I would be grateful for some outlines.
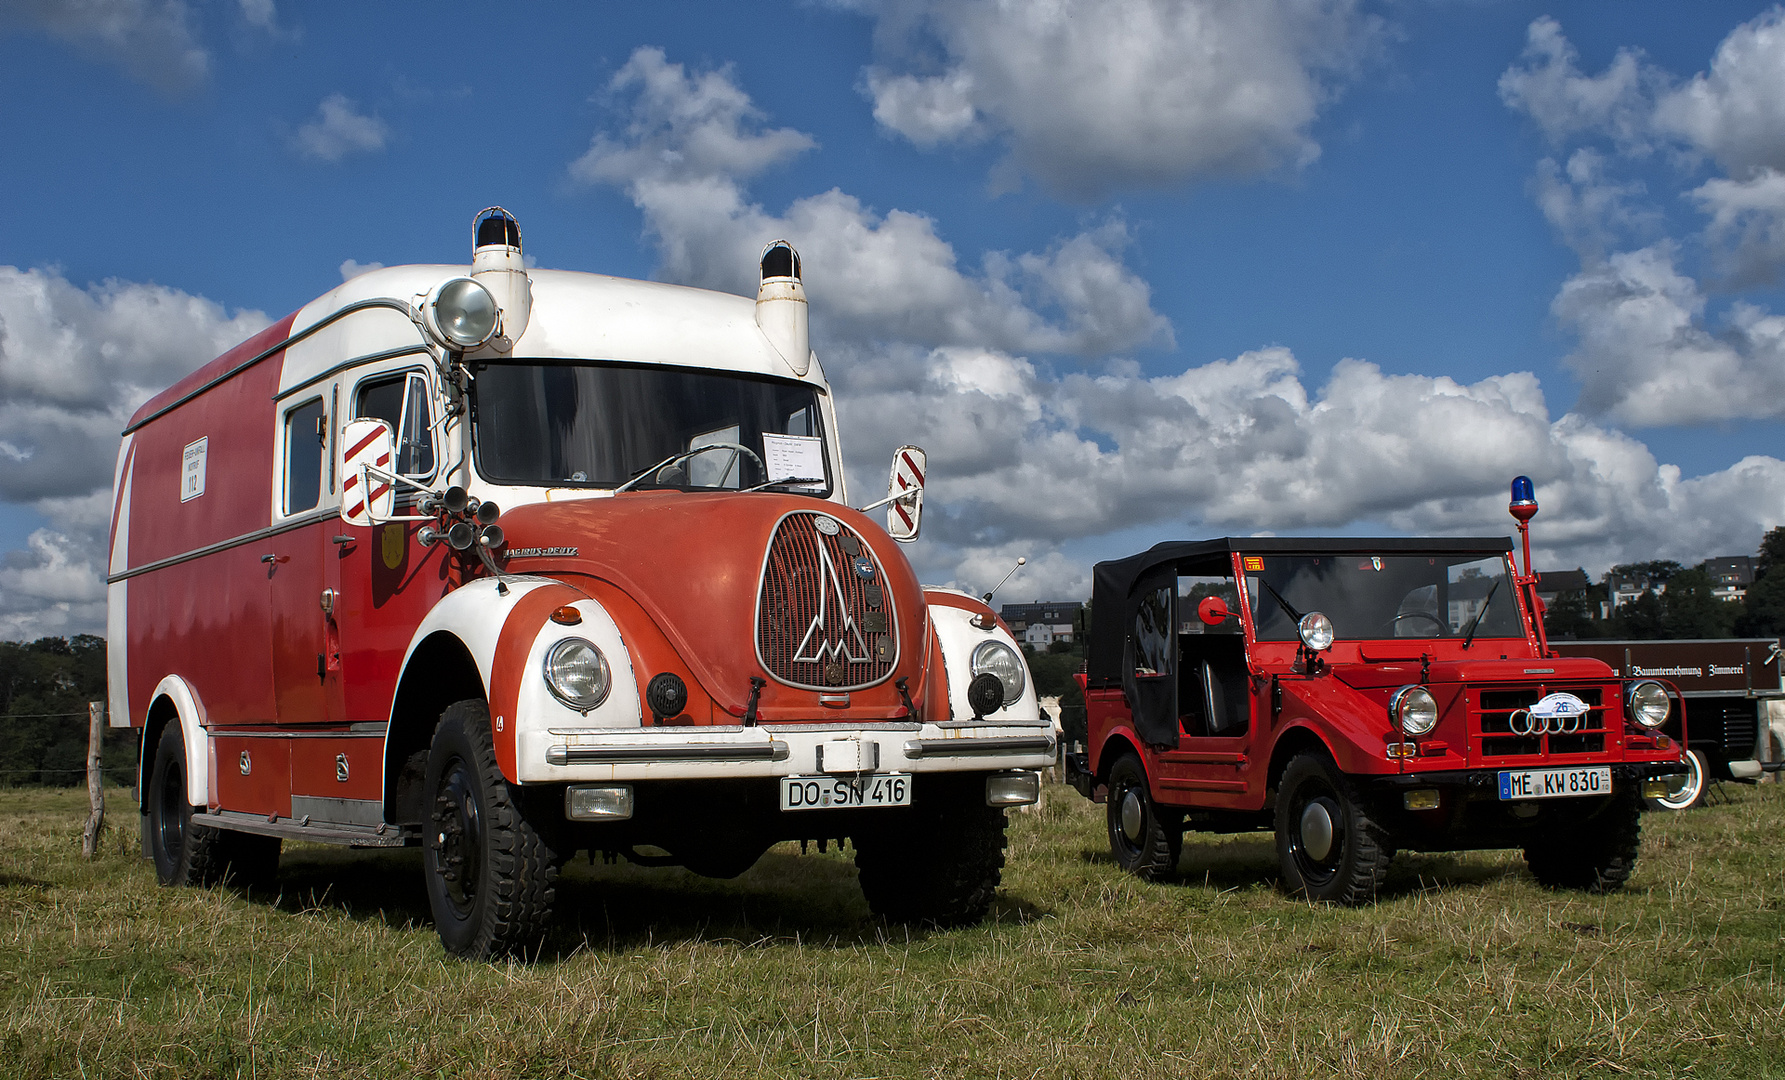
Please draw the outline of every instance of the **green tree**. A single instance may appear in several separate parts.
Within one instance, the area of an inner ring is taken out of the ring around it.
[[[1744,636],[1775,637],[1785,633],[1785,525],[1768,530],[1759,548],[1755,565],[1755,580],[1747,590],[1742,613],[1737,623],[1736,632]]]
[[[1594,616],[1594,609],[1585,589],[1560,592],[1548,607],[1544,619],[1546,636],[1553,640],[1574,640],[1602,637],[1602,629],[1598,620]]]
[[[1661,596],[1663,611],[1661,636],[1669,638],[1718,638],[1731,636],[1739,607],[1712,594],[1716,583],[1701,566],[1677,572],[1669,579],[1667,591]]]
[[[1653,589],[1648,589],[1638,596],[1620,605],[1609,621],[1611,636],[1616,638],[1649,639],[1664,637],[1665,613],[1660,597]]]
[[[0,785],[43,784],[83,784],[88,734],[87,701],[105,699],[105,641],[92,635],[78,635],[70,639],[47,637],[28,643],[0,642]],[[130,775],[134,764],[134,743],[129,730],[106,728],[104,762],[109,778],[116,782]]]

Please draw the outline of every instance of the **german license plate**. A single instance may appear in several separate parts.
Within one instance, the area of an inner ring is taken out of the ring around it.
[[[1500,800],[1520,800],[1578,796],[1606,795],[1612,791],[1610,767],[1580,767],[1575,768],[1503,771],[1499,773]]]
[[[907,774],[865,774],[815,777],[783,777],[780,781],[780,809],[784,811],[829,808],[907,806],[911,804],[911,777]]]

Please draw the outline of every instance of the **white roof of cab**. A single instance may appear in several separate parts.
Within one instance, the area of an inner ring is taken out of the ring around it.
[[[701,367],[799,379],[757,326],[754,298],[688,287],[580,272],[531,269],[532,305],[528,326],[508,357],[610,360]],[[347,360],[421,345],[422,334],[403,313],[389,308],[373,308],[348,315],[288,348],[280,384],[281,391],[307,382]],[[378,269],[356,276],[299,310],[290,331],[295,336],[351,303],[389,297],[419,306],[421,296],[442,280],[470,274],[468,266],[410,265]],[[815,364],[803,381],[825,385],[821,369]]]

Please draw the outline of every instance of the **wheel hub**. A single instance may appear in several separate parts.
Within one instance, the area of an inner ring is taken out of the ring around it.
[[[1132,843],[1138,843],[1142,837],[1145,818],[1145,808],[1138,790],[1131,788],[1123,794],[1120,817],[1123,834]]]
[[[1302,851],[1311,859],[1318,862],[1326,860],[1333,851],[1335,832],[1335,822],[1329,809],[1320,802],[1310,802],[1303,810],[1299,825]]]

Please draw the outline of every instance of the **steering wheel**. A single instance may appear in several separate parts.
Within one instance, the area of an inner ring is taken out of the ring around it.
[[[1438,633],[1434,636],[1449,636],[1449,626],[1445,620],[1433,613],[1421,610],[1415,610],[1397,614],[1384,624],[1392,630],[1400,620],[1414,618],[1422,618],[1430,621],[1437,627]]]

